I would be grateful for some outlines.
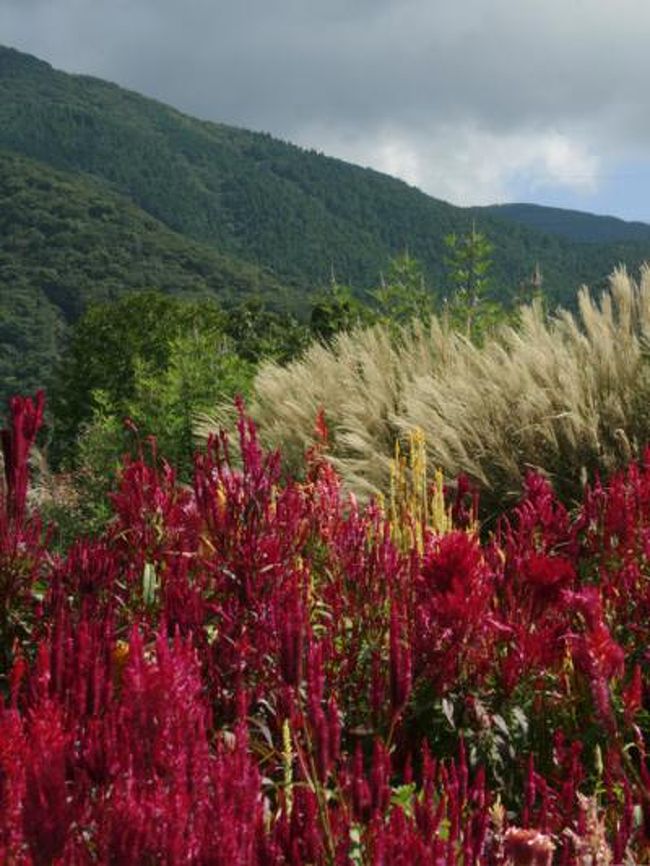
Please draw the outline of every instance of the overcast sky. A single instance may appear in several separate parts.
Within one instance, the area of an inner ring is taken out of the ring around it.
[[[399,176],[435,196],[463,205],[519,200],[571,207],[650,221],[650,0],[131,0],[0,0],[0,42],[36,54],[61,69],[97,75],[160,99],[196,116],[270,132],[284,139]]]

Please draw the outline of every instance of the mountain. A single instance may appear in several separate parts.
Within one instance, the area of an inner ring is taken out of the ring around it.
[[[525,203],[508,203],[510,204],[494,205],[475,209],[477,213],[486,214],[522,225],[545,233],[579,243],[640,243],[646,245],[650,243],[650,225],[642,222],[624,220],[610,216],[604,216],[574,210],[543,206]]]
[[[38,59],[7,48],[0,50],[0,146],[62,169],[92,175],[174,230],[226,253],[269,268],[281,278],[299,285],[303,296],[335,276],[360,288],[374,285],[390,257],[406,248],[422,261],[434,286],[440,286],[444,276],[445,234],[466,231],[477,211],[453,207],[391,177],[273,139],[268,135],[197,120],[155,101],[100,80],[59,72]],[[512,293],[539,260],[551,295],[569,295],[580,281],[598,279],[618,261],[619,250],[610,250],[604,272],[599,259],[561,239],[481,213],[479,226],[495,245],[494,281],[506,294]],[[650,254],[649,243],[626,251],[637,261]]]
[[[451,206],[391,177],[282,142],[264,134],[195,119],[161,103],[92,77],[64,74],[31,55],[0,47],[0,373],[4,380],[0,396],[10,387],[31,387],[44,381],[67,326],[89,303],[141,287],[194,294],[209,293],[232,299],[258,291],[278,305],[307,314],[312,294],[333,277],[358,291],[376,285],[392,256],[406,249],[421,261],[433,293],[444,294],[446,235],[467,232],[474,220],[493,244],[492,295],[502,301],[514,297],[539,263],[550,302],[571,304],[579,284],[599,285],[620,261],[634,267],[650,256],[649,238],[621,236],[618,243],[585,244],[503,218],[505,214]]]

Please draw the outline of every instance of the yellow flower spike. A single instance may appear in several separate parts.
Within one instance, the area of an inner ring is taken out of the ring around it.
[[[288,718],[283,721],[282,730],[283,749],[282,753],[283,777],[287,815],[291,815],[293,804],[293,753],[290,723]]]
[[[506,810],[502,804],[500,795],[497,795],[497,798],[489,810],[490,820],[493,827],[497,835],[500,836],[503,832],[505,826]]]
[[[130,646],[128,642],[121,639],[117,640],[113,650],[112,657],[113,662],[117,668],[123,668],[127,662],[130,651]]]
[[[403,549],[415,547],[419,552],[423,552],[426,530],[430,529],[439,535],[452,531],[453,527],[450,508],[446,508],[444,496],[444,480],[442,471],[438,469],[434,474],[433,492],[429,497],[426,445],[426,438],[422,429],[416,428],[409,433],[409,449],[408,460],[402,454],[399,442],[395,443],[395,456],[391,464],[390,475],[390,502],[388,517],[392,537],[397,545]],[[473,526],[467,531],[476,533],[477,527]]]
[[[575,679],[575,669],[571,649],[567,645],[561,669],[567,696],[568,697],[572,696],[573,691],[572,685]]]
[[[269,517],[274,518],[277,510],[277,500],[278,490],[276,485],[273,485],[270,492],[269,511]]]
[[[118,692],[121,687],[123,671],[128,661],[130,650],[130,646],[128,642],[120,639],[116,642],[111,654],[111,659],[114,667],[113,674],[113,683]]]
[[[227,495],[223,484],[220,480],[217,485],[216,492],[216,497],[219,513],[223,517],[226,511],[227,499]]]
[[[431,502],[431,528],[438,534],[445,534],[451,531],[453,528],[451,516],[451,509],[445,508],[444,489],[444,477],[441,469],[437,469],[434,475],[434,479],[433,492]]]
[[[427,516],[427,472],[426,439],[424,432],[421,428],[415,428],[410,435],[410,451],[411,481],[413,494],[418,517],[426,524]]]
[[[426,438],[422,428],[415,428],[409,436],[410,448],[411,490],[411,511],[415,544],[421,555],[423,551],[424,531],[428,523],[427,477]]]

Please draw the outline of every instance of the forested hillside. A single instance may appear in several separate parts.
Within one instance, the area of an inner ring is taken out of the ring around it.
[[[511,203],[475,209],[478,213],[487,214],[553,235],[581,243],[606,243],[639,243],[648,244],[650,240],[650,225],[640,222],[623,220],[612,216],[604,216],[575,210],[524,203]]]
[[[87,177],[55,171],[38,162],[0,151],[0,402],[17,390],[42,386],[59,351],[66,325],[75,320],[90,303],[114,299],[133,290],[153,289],[195,297],[216,296],[226,302],[258,294],[280,304],[287,293],[277,281],[257,267],[237,261],[174,232],[107,187]]]
[[[10,49],[0,49],[0,145],[60,168],[92,174],[129,197],[142,208],[177,231],[239,257],[272,268],[278,275],[299,282],[302,296],[332,277],[360,288],[374,285],[390,257],[406,248],[421,261],[433,290],[443,294],[445,235],[466,231],[475,217],[494,246],[493,285],[501,296],[510,297],[539,261],[545,276],[545,288],[553,300],[567,302],[579,283],[600,281],[624,255],[632,266],[650,254],[648,242],[627,248],[584,248],[552,236],[439,201],[396,179],[278,141],[266,135],[190,118],[166,106],[97,79],[59,73],[44,62]]]

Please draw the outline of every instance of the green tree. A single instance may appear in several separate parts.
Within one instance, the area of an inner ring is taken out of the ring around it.
[[[189,304],[149,293],[145,296],[132,297],[110,307],[95,310],[78,323],[58,388],[77,388],[83,394],[66,392],[69,399],[55,401],[54,446],[61,429],[67,433],[66,448],[58,450],[59,463],[69,471],[77,502],[70,514],[61,509],[52,515],[66,537],[66,527],[78,522],[87,531],[98,530],[109,516],[107,494],[114,486],[124,454],[137,455],[148,437],[156,438],[158,453],[175,466],[184,481],[191,477],[194,447],[193,430],[196,415],[211,409],[215,403],[248,393],[256,365],[235,352],[235,343],[223,330],[224,315],[212,303]],[[125,427],[126,417],[133,422]],[[64,415],[68,409],[77,414]],[[87,357],[82,350],[93,353]]]
[[[502,308],[488,299],[489,273],[492,263],[492,245],[482,233],[477,231],[474,222],[470,231],[465,235],[450,234],[444,239],[448,251],[445,261],[451,293],[446,299],[446,312],[453,326],[463,329],[468,336],[481,339],[486,330],[502,318]]]
[[[242,358],[235,352],[233,341],[225,335],[216,336],[212,333],[194,330],[174,338],[168,363],[164,370],[157,370],[143,363],[137,365],[133,397],[126,403],[126,413],[142,433],[156,438],[161,453],[180,470],[182,475],[187,476],[191,469],[195,443],[193,437],[196,416],[213,408],[216,403],[240,394],[245,395],[249,392],[256,367],[252,362]]]
[[[268,309],[261,298],[251,298],[224,310],[224,332],[232,339],[238,355],[249,362],[256,363],[265,358],[272,358],[281,363],[286,363],[298,355],[308,344],[310,336],[308,327],[289,312]]]
[[[333,279],[328,287],[318,295],[312,307],[310,318],[310,330],[315,337],[329,343],[337,333],[349,331],[358,326],[369,325],[375,321],[375,316],[370,308],[354,295],[350,287],[339,283]]]
[[[212,334],[192,331],[174,339],[168,363],[163,369],[157,369],[150,363],[136,359],[133,391],[129,398],[117,403],[106,391],[98,390],[92,394],[92,416],[80,429],[75,446],[75,462],[79,481],[90,498],[96,502],[99,516],[103,514],[102,499],[114,482],[123,454],[136,452],[147,437],[154,437],[160,454],[178,470],[182,478],[190,479],[195,446],[193,432],[196,416],[213,408],[214,404],[248,391],[254,374],[254,365],[235,354],[230,340],[225,336],[216,345]],[[131,420],[127,428],[124,423],[125,417]]]
[[[396,322],[405,323],[417,318],[425,320],[434,312],[434,298],[427,288],[421,263],[406,251],[391,260],[387,273],[381,280],[380,286],[371,293],[377,307],[380,319],[385,322]]]
[[[56,465],[65,462],[73,462],[76,439],[82,427],[91,421],[94,410],[94,395],[100,391],[115,414],[126,413],[126,406],[135,394],[137,372],[143,364],[150,371],[162,372],[169,366],[175,339],[195,332],[213,340],[216,346],[223,337],[224,314],[217,304],[211,301],[189,302],[156,292],[143,292],[126,296],[115,303],[94,306],[75,324],[52,387],[51,400],[54,419],[54,437],[50,455]]]

